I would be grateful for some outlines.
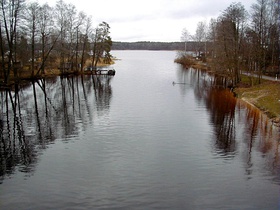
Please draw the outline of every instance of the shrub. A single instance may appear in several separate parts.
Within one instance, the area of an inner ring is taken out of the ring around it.
[[[173,61],[180,64],[188,68],[189,67],[195,64],[195,62],[192,56],[190,55],[184,54],[182,54],[180,55]]]

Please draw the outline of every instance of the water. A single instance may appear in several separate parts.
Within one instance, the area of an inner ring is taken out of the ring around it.
[[[231,93],[221,88],[221,81],[203,72],[191,69],[186,70],[173,62],[177,52],[167,51],[113,51],[113,55],[120,59],[114,65],[116,76],[112,78],[88,76],[80,77],[56,78],[25,87],[17,94],[10,92],[15,109],[12,109],[10,95],[2,91],[1,114],[1,154],[0,209],[6,209],[279,209],[279,132],[256,110],[233,98]]]

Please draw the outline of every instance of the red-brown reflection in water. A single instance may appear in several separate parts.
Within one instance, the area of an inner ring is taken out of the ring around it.
[[[253,148],[257,151],[261,153],[263,158],[265,158],[263,165],[267,170],[271,171],[271,173],[277,175],[280,170],[279,152],[280,138],[280,129],[271,123],[268,117],[261,111],[250,104],[245,102],[241,100],[237,100],[237,105],[239,112],[245,111],[245,121],[243,135],[244,136],[243,141],[246,146],[244,157],[247,164],[247,169],[251,167],[253,164],[252,158]],[[279,176],[277,176],[275,181],[279,182],[280,180]]]
[[[236,150],[236,140],[235,117],[235,112],[236,100],[233,96],[232,93],[224,89],[216,88],[209,88],[208,94],[205,95],[207,109],[210,111],[210,120],[214,127],[214,133],[216,137],[215,144],[216,149],[218,153],[222,153],[225,155],[233,155]]]
[[[273,176],[274,181],[280,183],[280,178],[279,174],[280,170],[279,152],[280,136],[280,129],[272,124],[265,114],[253,106],[241,100],[235,98],[233,93],[223,87],[226,87],[228,83],[225,79],[220,77],[210,76],[205,72],[204,72],[191,69],[183,71],[186,79],[189,74],[190,81],[196,81],[194,88],[195,95],[198,102],[204,102],[208,111],[209,111],[210,122],[213,126],[213,144],[215,156],[217,155],[223,158],[233,158],[241,152],[242,159],[244,160],[246,174],[250,175],[253,170],[259,170],[254,166],[258,166],[262,168],[264,173],[269,174]]]

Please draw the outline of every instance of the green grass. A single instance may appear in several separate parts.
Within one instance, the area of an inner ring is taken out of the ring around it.
[[[256,77],[250,77],[245,75],[241,75],[241,83],[240,85],[250,86],[253,85],[258,85],[259,83],[259,79]],[[263,83],[267,80],[262,79],[261,78],[261,83]]]
[[[265,113],[271,118],[279,118],[280,116],[280,83],[278,82],[268,81],[266,81],[259,85],[255,85],[251,87],[245,87],[243,86],[238,88],[237,87],[235,91],[238,97],[253,104]]]

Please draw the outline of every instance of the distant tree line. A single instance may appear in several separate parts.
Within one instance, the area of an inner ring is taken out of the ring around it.
[[[10,83],[11,79],[17,83],[22,77],[35,78],[45,74],[47,69],[59,69],[62,74],[68,71],[75,72],[82,72],[89,61],[91,66],[96,67],[97,63],[101,61],[110,63],[112,57],[110,53],[112,42],[110,35],[110,27],[108,23],[104,22],[100,23],[95,29],[92,25],[92,17],[88,16],[82,12],[78,12],[74,5],[65,3],[63,0],[58,0],[53,8],[47,4],[41,5],[36,2],[32,2],[28,3],[24,0],[1,0],[0,7],[0,75],[1,80],[0,83],[6,85]]]
[[[113,42],[112,49],[115,50],[179,50],[177,51],[186,49],[185,48],[185,43],[181,42],[154,42],[144,41],[140,41],[138,42]],[[195,41],[188,41],[186,44],[187,50],[190,51],[195,51],[197,44]]]
[[[263,74],[269,74],[274,76],[280,73],[279,65],[280,51],[280,0],[257,0],[251,7],[249,14],[241,3],[233,3],[226,9],[215,19],[211,19],[209,25],[205,22],[199,22],[196,31],[195,35],[190,35],[187,29],[183,29],[182,34],[181,41],[186,42],[191,40],[196,42],[196,50],[199,54],[203,53],[207,55],[207,59],[211,65],[212,70],[224,75],[231,79],[234,85],[241,81],[241,72],[245,71],[249,73],[257,74],[259,83]]]

